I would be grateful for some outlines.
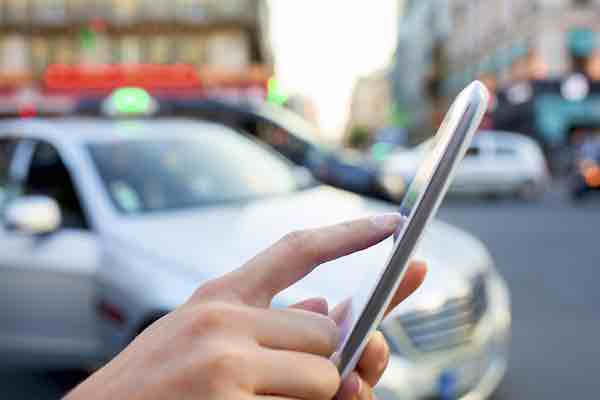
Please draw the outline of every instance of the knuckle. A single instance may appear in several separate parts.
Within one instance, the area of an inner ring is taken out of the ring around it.
[[[204,375],[208,378],[204,383],[206,392],[220,392],[225,389],[231,389],[235,387],[247,386],[251,367],[247,361],[247,355],[243,348],[233,343],[229,343],[222,340],[214,340],[209,343],[201,347],[194,370],[200,372],[200,377]]]
[[[247,368],[246,367],[244,352],[234,348],[223,346],[221,346],[220,351],[215,352],[208,363],[207,367],[216,375],[222,377],[237,377],[244,376],[244,372]]]
[[[193,336],[204,335],[208,333],[221,330],[229,326],[236,318],[239,313],[233,305],[222,302],[212,302],[210,303],[205,303],[193,309],[193,316],[189,320],[187,333]]]
[[[223,279],[217,279],[206,282],[202,285],[196,289],[191,298],[195,300],[201,300],[210,299],[215,297],[223,293],[226,288],[223,283]]]

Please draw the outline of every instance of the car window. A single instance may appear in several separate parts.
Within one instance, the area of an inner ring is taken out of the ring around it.
[[[16,147],[18,140],[11,138],[2,138],[0,141],[0,211],[4,209],[4,207],[7,195],[8,186],[10,181],[9,172],[10,165],[13,158]]]
[[[516,155],[516,151],[514,148],[507,146],[502,145],[498,145],[495,149],[495,154],[498,156],[512,156]]]
[[[292,167],[282,159],[242,136],[224,129],[221,135],[215,135],[213,130],[205,132],[199,130],[195,135],[171,139],[121,140],[114,142],[87,144],[94,163],[111,199],[118,210],[126,214],[134,214],[205,206],[223,203],[245,201],[260,197],[289,194],[301,188]]]
[[[268,121],[249,116],[238,116],[221,113],[219,117],[212,116],[207,120],[218,121],[235,130],[252,136],[267,144],[275,150],[294,163],[300,165],[304,165],[305,163],[309,146],[293,135],[288,131],[277,125]]]
[[[236,112],[223,109],[203,109],[199,108],[193,111],[193,116],[209,121],[220,123],[239,132],[252,136],[265,143],[292,162],[296,164],[306,166],[309,151],[315,151],[319,146],[308,143],[296,135],[291,133],[289,129],[283,124],[273,122],[266,118],[263,118],[249,114],[236,113]]]
[[[304,165],[305,163],[309,146],[296,137],[292,135],[286,130],[273,124],[262,121],[256,123],[256,128],[253,134],[257,136],[260,140],[266,143],[274,149],[296,164]]]
[[[470,147],[469,147],[466,153],[466,157],[476,157],[480,155],[481,151],[480,147],[476,146],[472,146]]]
[[[52,198],[57,202],[60,208],[62,216],[62,226],[66,228],[84,229],[88,229],[88,224],[71,176],[58,151],[54,146],[46,142],[37,142],[31,161],[30,168],[23,186],[23,195],[40,195]]]

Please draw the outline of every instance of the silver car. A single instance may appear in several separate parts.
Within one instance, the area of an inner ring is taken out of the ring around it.
[[[0,122],[0,182],[2,219],[0,239],[0,357],[6,363],[51,368],[100,365],[122,349],[145,327],[183,302],[199,284],[242,265],[250,257],[290,231],[392,210],[392,206],[317,184],[306,171],[295,168],[260,145],[220,125],[173,119],[111,121],[92,119],[30,120]],[[382,398],[418,398],[448,392],[458,395],[485,397],[498,385],[506,365],[510,318],[508,292],[484,246],[470,235],[437,221],[428,230],[415,256],[428,262],[431,271],[423,287],[396,310],[383,329],[394,351],[391,363],[378,389]],[[391,247],[390,240],[371,249],[325,265],[277,297],[275,303],[282,306],[313,295],[327,296],[332,303],[345,299],[355,291],[370,266],[382,264]]]
[[[459,168],[450,187],[450,193],[465,195],[469,194],[484,195],[513,195],[526,199],[535,199],[542,195],[547,188],[550,180],[546,159],[539,144],[529,137],[519,134],[496,131],[480,131],[475,138]],[[397,180],[402,181],[413,176],[416,171],[419,161],[430,145],[430,141],[426,141],[414,149],[397,151],[384,162],[383,168],[382,181],[398,185]]]

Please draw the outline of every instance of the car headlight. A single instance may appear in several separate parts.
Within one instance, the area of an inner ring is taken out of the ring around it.
[[[391,174],[384,174],[379,177],[379,183],[390,197],[394,200],[400,201],[405,194],[406,188],[406,181],[401,175]]]

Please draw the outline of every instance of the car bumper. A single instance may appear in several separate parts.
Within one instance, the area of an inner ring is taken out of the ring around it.
[[[392,356],[389,365],[376,390],[379,398],[385,400],[424,399],[438,396],[442,393],[444,376],[452,376],[454,389],[452,398],[471,400],[485,399],[495,390],[503,377],[507,366],[510,340],[510,308],[508,291],[503,281],[499,278],[494,278],[491,284],[490,306],[485,316],[480,322],[471,342],[467,345],[448,351],[430,354],[422,358],[411,360],[398,356]]]

